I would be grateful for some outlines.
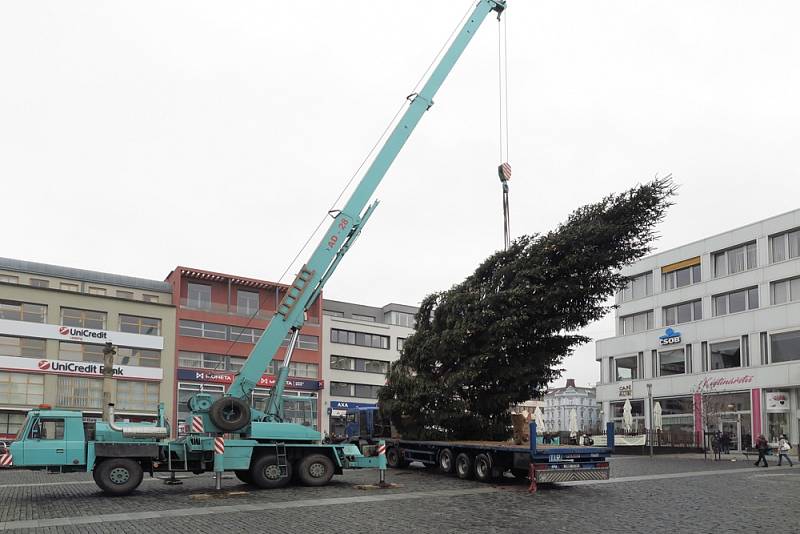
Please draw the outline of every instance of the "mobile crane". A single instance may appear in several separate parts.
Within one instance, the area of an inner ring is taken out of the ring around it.
[[[506,8],[507,0],[478,0],[477,4],[438,62],[420,91],[408,97],[408,107],[388,137],[342,209],[329,212],[333,220],[321,241],[289,287],[274,316],[224,396],[216,401],[208,394],[196,394],[188,401],[192,433],[177,439],[166,439],[169,434],[161,405],[157,425],[115,423],[113,406],[107,406],[105,421],[84,424],[81,411],[51,410],[47,405],[30,411],[14,442],[0,445],[0,467],[70,471],[91,471],[98,486],[111,495],[126,495],[138,487],[145,472],[182,472],[233,471],[240,480],[264,488],[283,487],[294,477],[308,485],[324,485],[336,474],[350,468],[376,468],[382,460],[375,449],[361,451],[353,444],[322,444],[320,433],[312,428],[282,420],[283,395],[293,351],[308,308],[312,305],[378,205],[378,201],[369,202],[375,190],[425,112],[433,105],[433,97],[489,13],[496,12],[498,19]],[[267,406],[264,412],[250,408],[250,396],[287,334],[290,342]]]

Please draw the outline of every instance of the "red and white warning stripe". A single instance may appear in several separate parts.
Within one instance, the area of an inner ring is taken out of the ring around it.
[[[203,421],[201,416],[192,416],[191,425],[191,432],[200,433],[204,432]]]
[[[380,444],[378,447],[378,455],[380,456],[384,456],[386,452],[386,445],[384,444]]]
[[[217,454],[224,454],[225,446],[224,441],[224,437],[215,437],[214,442],[214,452]]]
[[[1,454],[0,455],[0,467],[11,467],[13,462],[12,454],[9,452]]]
[[[506,181],[510,180],[512,173],[510,163],[505,162],[500,165],[498,169],[501,180]]]

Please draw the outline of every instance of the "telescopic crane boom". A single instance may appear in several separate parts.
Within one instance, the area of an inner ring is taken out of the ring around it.
[[[342,209],[329,212],[333,219],[329,228],[309,259],[302,267],[279,305],[277,311],[241,369],[236,375],[225,397],[214,402],[209,409],[207,402],[190,402],[190,406],[208,411],[211,421],[218,431],[229,432],[240,430],[255,420],[279,422],[283,391],[288,375],[288,364],[307,310],[315,300],[343,257],[352,245],[378,204],[377,200],[369,203],[374,192],[425,112],[432,106],[434,96],[484,20],[493,11],[500,15],[506,7],[506,0],[480,0],[434,69],[420,92],[410,95],[408,108],[381,147],[374,160]],[[248,399],[288,333],[292,335],[286,357],[280,370],[265,413],[251,413]]]

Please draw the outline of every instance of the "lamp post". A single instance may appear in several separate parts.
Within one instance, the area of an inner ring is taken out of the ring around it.
[[[650,430],[648,438],[649,444],[649,450],[650,456],[652,459],[654,455],[653,444],[653,406],[652,387],[652,383],[647,383],[648,397],[649,410],[650,426]]]

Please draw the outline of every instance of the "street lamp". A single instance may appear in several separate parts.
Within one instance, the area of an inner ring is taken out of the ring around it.
[[[650,447],[650,456],[652,459],[654,455],[653,444],[653,406],[652,387],[652,383],[647,383],[648,396],[649,410],[650,426],[650,430],[648,438]]]

